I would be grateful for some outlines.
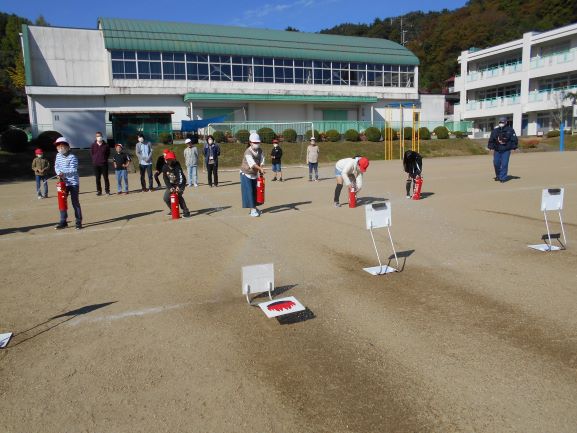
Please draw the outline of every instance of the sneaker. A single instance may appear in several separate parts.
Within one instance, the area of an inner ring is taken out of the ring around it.
[[[117,194],[117,195],[121,195],[124,193],[122,191],[118,191]]]
[[[101,196],[102,194],[102,192],[98,192],[97,191],[96,196]]]
[[[66,223],[60,223],[54,227],[56,230],[60,230],[64,229],[68,227],[68,224]]]
[[[83,227],[82,228],[82,224],[81,222],[77,222],[75,225],[75,229],[77,230],[81,230]]]
[[[339,208],[340,207],[340,203],[336,202],[334,202],[334,206],[335,208]]]
[[[260,215],[259,211],[255,209],[253,209],[252,211],[251,209],[250,216],[253,217],[259,217]]]
[[[320,180],[317,178],[315,178],[315,182],[318,182]]]
[[[283,182],[283,179],[281,178],[280,177],[279,182]]]
[[[128,195],[129,193],[129,191],[125,191],[124,194]]]
[[[108,190],[105,194],[108,196],[111,196],[112,195]]]
[[[277,181],[277,178],[275,177],[271,180],[273,181]]]
[[[411,197],[412,196],[408,195],[407,194],[406,199],[411,199]]]
[[[42,199],[43,198],[40,194],[39,196],[38,194],[37,199]]]
[[[198,184],[194,184],[194,187],[197,188],[198,188]]]
[[[143,192],[148,192],[148,189],[147,188],[143,188],[142,191]]]
[[[307,181],[312,182],[312,178],[308,178],[310,179]]]
[[[190,211],[185,211],[184,213],[183,211],[182,217],[185,218],[190,218],[191,216]]]

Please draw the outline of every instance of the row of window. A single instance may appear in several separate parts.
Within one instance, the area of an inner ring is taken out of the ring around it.
[[[538,87],[538,91],[548,91],[558,89],[577,87],[577,73],[571,73],[571,74],[560,76],[546,78],[539,80]]]
[[[414,87],[414,66],[352,63],[344,62],[334,62],[288,59],[176,53],[129,51],[111,51],[113,79],[141,79],[233,81],[325,85],[350,85],[380,87]]]
[[[506,86],[487,89],[478,90],[475,95],[475,100],[481,100],[492,99],[500,97],[520,96],[520,83],[515,85]]]

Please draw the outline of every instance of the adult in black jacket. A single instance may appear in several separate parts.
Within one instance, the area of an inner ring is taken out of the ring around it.
[[[213,136],[209,135],[207,138],[207,142],[203,148],[203,153],[205,157],[205,162],[208,173],[208,182],[210,187],[214,186],[213,185],[213,176],[214,178],[214,185],[218,188],[218,158],[220,155],[220,148],[218,144],[214,142]]]
[[[507,125],[507,119],[503,117],[499,119],[499,126],[492,131],[488,143],[488,148],[493,152],[493,162],[495,173],[494,181],[506,182],[508,178],[508,165],[511,151],[517,149],[518,145],[518,139],[513,128]]]
[[[274,177],[272,181],[277,181],[277,175],[278,173],[280,183],[283,181],[282,176],[282,170],[281,161],[283,152],[281,148],[277,139],[273,139],[273,147],[271,153],[271,158],[272,170],[274,173]]]
[[[171,209],[170,195],[175,192],[178,194],[179,204],[183,212],[183,217],[190,217],[190,213],[183,196],[186,185],[186,177],[174,153],[169,151],[165,155],[166,163],[162,169],[164,181],[166,186],[166,190],[163,198],[169,209]]]
[[[403,161],[404,170],[408,175],[406,182],[406,197],[409,198],[412,196],[411,191],[413,191],[415,186],[415,179],[419,176],[421,176],[422,170],[422,159],[421,155],[417,152],[411,150],[407,150],[404,154]]]

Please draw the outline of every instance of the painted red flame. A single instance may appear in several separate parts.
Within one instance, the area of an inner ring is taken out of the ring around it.
[[[297,305],[292,301],[279,301],[271,304],[266,307],[270,311],[281,311],[290,310]]]

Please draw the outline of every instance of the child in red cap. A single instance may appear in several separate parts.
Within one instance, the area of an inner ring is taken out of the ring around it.
[[[32,163],[32,170],[35,172],[37,197],[38,199],[47,198],[48,194],[48,186],[47,184],[48,172],[50,168],[50,164],[48,160],[44,158],[42,149],[37,148],[35,151],[35,157]],[[42,182],[43,186],[44,193],[41,192],[42,188]]]
[[[178,194],[179,204],[183,212],[183,217],[187,218],[190,217],[190,213],[183,196],[186,185],[186,178],[184,173],[180,164],[176,159],[176,155],[172,151],[168,151],[165,155],[166,163],[163,168],[163,176],[166,187],[166,190],[163,198],[170,211],[171,208],[170,195],[175,192]]]

